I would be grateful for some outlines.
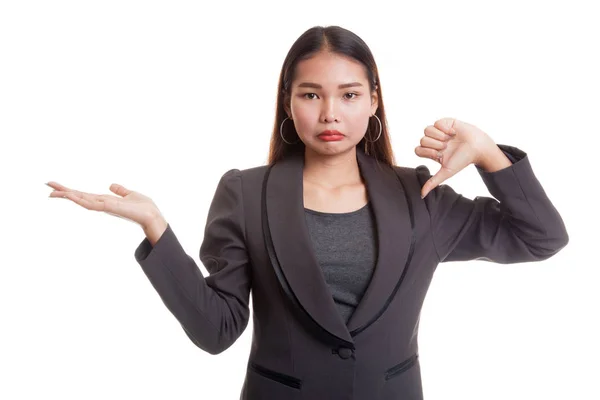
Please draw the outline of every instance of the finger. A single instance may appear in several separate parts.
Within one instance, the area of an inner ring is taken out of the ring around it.
[[[63,191],[55,190],[50,193],[49,197],[64,198],[65,198],[67,193],[74,193],[70,191]]]
[[[110,195],[102,195],[88,194],[83,192],[71,191],[63,191],[55,190],[50,193],[49,197],[66,198],[68,193],[74,194],[76,198],[81,198],[86,201],[90,203],[96,203],[100,202],[109,203],[114,202],[114,200],[118,198]]]
[[[46,184],[56,190],[64,192],[82,193],[84,193],[67,187],[65,187],[65,186],[52,181],[51,181]]]
[[[421,190],[421,197],[422,199],[426,197],[438,184],[437,185],[435,176],[429,179],[423,186]]]
[[[441,162],[442,156],[443,158],[443,154],[441,151],[429,148],[419,146],[415,148],[415,154],[420,157],[424,158],[428,158],[438,162]]]
[[[459,121],[457,119],[453,118],[441,118],[434,123],[434,127],[438,129],[447,134],[456,134],[458,130]]]
[[[124,197],[132,193],[132,191],[127,189],[121,185],[112,183],[109,189],[116,194],[117,194]]]
[[[111,200],[103,195],[94,195],[80,192],[78,193],[70,191],[68,192],[55,192],[57,196],[62,193],[62,197],[65,197],[69,199],[83,207],[89,210],[100,211],[105,211],[107,207],[107,203]]]
[[[421,138],[420,143],[422,147],[429,148],[437,150],[442,150],[447,148],[447,142],[438,140],[430,137],[425,136]]]
[[[443,167],[423,185],[421,193],[423,199],[431,190],[440,185],[445,181],[455,174],[456,172],[447,168]]]
[[[46,185],[56,190],[65,191],[70,191],[72,190],[56,182],[52,181],[48,182],[47,181]]]
[[[433,176],[427,181],[426,181],[421,190],[421,197],[422,199],[426,197],[429,193],[431,191],[437,186],[436,180],[435,176]]]
[[[118,215],[121,203],[119,199],[113,196],[105,195],[92,195],[92,197],[84,200],[87,202],[84,206],[91,210],[108,213],[112,215],[118,216],[122,218],[120,215]]]
[[[453,138],[456,134],[448,134],[441,130],[435,127],[430,125],[425,128],[424,132],[426,136],[442,141],[448,141]]]
[[[61,196],[69,199],[83,207],[89,210],[95,210],[95,202],[91,201],[80,194],[75,193],[71,191],[67,191],[69,192],[60,192],[64,194]]]

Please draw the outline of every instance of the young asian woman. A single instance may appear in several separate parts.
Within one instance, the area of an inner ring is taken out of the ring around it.
[[[66,197],[89,209],[99,210],[140,223],[146,236],[134,252],[135,258],[163,301],[194,345],[211,354],[219,354],[231,346],[247,327],[250,318],[249,299],[252,294],[253,310],[252,345],[240,399],[274,399],[423,400],[418,340],[420,310],[438,263],[455,261],[484,260],[501,264],[548,260],[570,241],[563,220],[537,179],[525,151],[513,146],[497,144],[481,129],[456,118],[443,118],[426,127],[415,154],[437,161],[441,169],[432,175],[426,166],[396,166],[388,132],[381,84],[375,60],[366,43],[352,31],[336,26],[310,28],[295,41],[284,60],[279,79],[276,111],[267,164],[246,169],[231,169],[222,175],[210,204],[199,258],[210,274],[204,277],[193,259],[183,249],[170,225],[149,198],[117,184],[110,187],[118,196],[100,196],[74,191],[54,182],[52,197]],[[443,182],[472,164],[493,197],[479,196],[471,201]]]

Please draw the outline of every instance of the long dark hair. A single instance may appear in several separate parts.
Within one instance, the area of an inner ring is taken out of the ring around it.
[[[292,145],[283,141],[280,135],[280,125],[287,116],[284,106],[284,101],[288,101],[297,63],[310,57],[323,50],[349,57],[361,63],[365,67],[368,77],[370,93],[376,89],[378,97],[378,107],[375,114],[379,117],[382,125],[381,135],[375,143],[367,142],[365,152],[382,162],[391,166],[395,165],[395,160],[388,133],[382,94],[382,89],[376,64],[373,56],[368,46],[359,36],[348,30],[338,26],[315,26],[304,32],[294,43],[290,49],[283,63],[278,83],[276,113],[270,144],[268,160],[269,166],[293,153],[303,152],[305,145],[299,138],[292,122],[287,120],[283,127],[283,134],[288,142],[298,142]],[[374,117],[369,119],[367,138],[374,140],[379,131],[379,123]],[[356,145],[365,148],[365,137]]]

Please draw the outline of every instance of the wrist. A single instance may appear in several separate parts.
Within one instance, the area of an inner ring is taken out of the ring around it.
[[[157,226],[162,225],[166,222],[165,219],[160,211],[161,210],[156,209],[154,210],[153,210],[148,213],[148,217],[146,219],[141,225],[144,230],[147,230],[153,227]]]
[[[475,160],[474,164],[487,172],[495,172],[501,169],[511,166],[512,162],[506,156],[500,148],[495,144],[494,145],[481,152],[479,157]]]
[[[143,226],[143,230],[145,235],[153,246],[155,245],[166,230],[168,225],[167,221],[160,215],[156,215],[152,220],[148,221],[148,223]]]
[[[167,224],[166,220],[165,219],[159,211],[156,211],[149,217],[146,223],[142,225],[143,229],[147,230],[165,225]]]

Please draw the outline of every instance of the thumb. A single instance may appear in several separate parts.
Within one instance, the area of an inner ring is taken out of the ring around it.
[[[434,189],[445,181],[454,174],[448,169],[442,167],[438,172],[427,181],[425,183],[422,188],[421,193],[421,199],[425,198],[430,191]]]
[[[461,127],[461,121],[454,118],[442,118],[438,120],[434,123],[434,127],[438,129],[447,134],[452,135],[456,134]]]
[[[118,184],[116,184],[112,183],[109,189],[116,194],[123,197],[128,195],[133,192],[132,191],[127,189],[124,187]]]

